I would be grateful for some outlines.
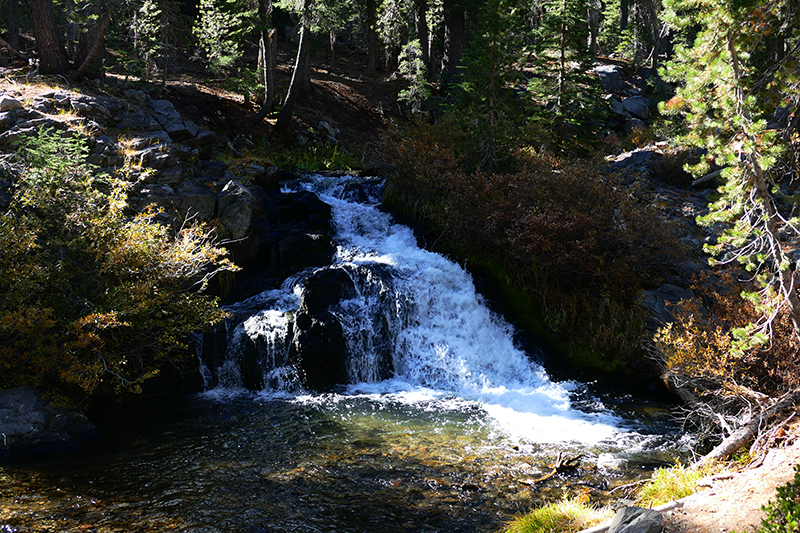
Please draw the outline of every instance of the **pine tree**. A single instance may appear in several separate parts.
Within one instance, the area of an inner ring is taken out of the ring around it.
[[[800,305],[791,259],[783,249],[789,238],[799,236],[800,219],[786,220],[776,194],[794,173],[778,165],[786,158],[789,139],[796,135],[796,120],[787,125],[795,130],[781,132],[773,123],[782,108],[792,104],[797,115],[797,93],[800,77],[797,55],[800,48],[800,8],[794,0],[667,0],[668,22],[679,31],[698,31],[693,42],[676,48],[676,57],[663,72],[665,78],[682,83],[674,98],[661,107],[663,112],[682,113],[690,132],[685,141],[707,150],[708,157],[692,170],[698,175],[706,173],[711,163],[723,168],[724,185],[719,189],[721,198],[711,205],[709,214],[699,219],[700,224],[726,223],[727,227],[716,245],[706,247],[715,256],[727,251],[721,262],[740,261],[762,284],[761,293],[746,295],[763,310],[762,320],[735,333],[741,349],[766,342],[771,333],[773,321],[782,309],[788,309],[796,334],[800,339]]]
[[[590,141],[596,125],[601,124],[596,120],[602,112],[594,84],[587,74],[594,60],[589,47],[590,33],[586,18],[588,10],[586,0],[549,0],[544,3],[544,11],[535,33],[536,43],[534,47],[533,62],[536,68],[536,76],[529,81],[529,88],[536,98],[542,105],[542,116],[553,124],[557,144],[562,147],[573,138],[580,137],[583,142]]]

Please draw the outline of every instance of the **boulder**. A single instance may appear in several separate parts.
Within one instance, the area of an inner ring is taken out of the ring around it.
[[[694,292],[675,285],[666,283],[660,286],[658,290],[642,291],[638,298],[638,304],[650,312],[650,318],[647,325],[652,329],[659,327],[666,323],[674,321],[674,312],[678,303],[684,300],[690,300],[696,297]]]
[[[651,114],[647,99],[641,96],[636,96],[632,97],[626,98],[621,101],[622,108],[631,115],[639,118],[643,120],[646,120],[650,118]]]
[[[663,516],[660,512],[649,509],[634,507],[626,507],[619,510],[615,515],[608,530],[608,533],[662,533],[664,529],[663,526]]]
[[[17,100],[11,97],[4,95],[0,95],[0,112],[11,111],[23,108],[22,104]]]
[[[232,239],[241,239],[247,232],[250,226],[253,210],[254,195],[243,185],[239,181],[231,180],[225,186],[220,193],[218,199],[218,207],[219,217],[224,227],[226,228]]]
[[[353,281],[346,271],[340,268],[319,269],[303,280],[304,290],[301,297],[301,303],[294,322],[294,334],[290,350],[290,360],[297,369],[305,388],[316,391],[328,391],[348,382],[347,362],[348,356],[348,349],[342,326],[331,308],[341,300],[354,297],[357,292]]]
[[[623,81],[624,70],[621,66],[615,65],[600,65],[591,70],[597,74],[602,88],[607,91],[613,93],[620,93],[625,89],[625,85]]]
[[[82,413],[56,408],[42,398],[34,387],[20,387],[12,389],[0,391],[0,427],[2,431],[0,438],[0,457],[22,452],[56,451],[61,449],[74,447],[80,440],[100,435],[97,429]]]
[[[180,200],[180,209],[183,216],[190,216],[201,222],[206,222],[212,219],[216,211],[217,198],[212,191],[195,183],[190,180],[186,180],[180,184],[177,190]]]

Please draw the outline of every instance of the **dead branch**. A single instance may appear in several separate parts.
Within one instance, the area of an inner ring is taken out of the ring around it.
[[[29,59],[29,57],[15,49],[8,43],[4,39],[0,38],[0,47],[7,49],[14,57],[27,60]]]
[[[748,421],[726,438],[708,454],[691,465],[692,468],[700,468],[714,462],[725,460],[763,432],[768,423],[769,419],[774,417],[786,410],[793,407],[800,398],[800,388],[786,394],[767,409],[761,409],[752,415]]]
[[[528,485],[531,485],[539,483],[549,479],[560,473],[576,468],[580,459],[585,455],[583,454],[579,454],[568,459],[563,456],[561,451],[559,452],[555,463],[551,465],[552,470],[548,473],[541,477],[533,480],[527,480],[521,483]]]

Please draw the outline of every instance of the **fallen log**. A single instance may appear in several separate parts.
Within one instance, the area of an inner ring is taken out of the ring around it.
[[[749,421],[725,439],[709,453],[691,465],[691,468],[701,468],[714,462],[725,460],[755,438],[759,431],[771,418],[785,410],[793,408],[800,398],[800,388],[784,395],[769,408],[761,411],[751,417]]]

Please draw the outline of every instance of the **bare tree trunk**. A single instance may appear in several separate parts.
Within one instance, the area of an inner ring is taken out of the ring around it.
[[[414,6],[415,28],[420,45],[422,60],[427,70],[430,71],[430,65],[429,32],[427,20],[427,0],[414,0]]]
[[[277,30],[271,29],[261,36],[264,42],[264,75],[264,79],[265,91],[263,104],[259,112],[248,117],[248,120],[253,123],[263,120],[272,110],[274,104],[275,94],[275,78],[277,59]]]
[[[262,106],[258,113],[248,117],[249,121],[253,123],[261,121],[272,111],[275,95],[275,82],[277,58],[277,31],[273,28],[268,29],[270,16],[274,7],[271,0],[263,0],[258,3],[258,14],[261,30],[259,45],[259,64],[258,68],[262,70],[264,93]]]
[[[60,38],[52,0],[28,0],[31,12],[34,33],[39,60],[39,73],[44,74],[66,74],[70,67],[69,62]]]
[[[304,0],[302,23],[300,38],[296,61],[288,92],[277,120],[276,129],[279,134],[283,135],[287,132],[293,111],[294,106],[299,95],[302,91],[301,85],[303,82],[303,71],[307,69],[307,63],[309,62],[310,42],[309,13],[313,0]]]
[[[91,31],[84,34],[81,38],[81,46],[79,49],[78,58],[81,62],[78,68],[71,76],[74,80],[80,80],[87,76],[96,77],[102,75],[102,57],[101,53],[105,48],[105,36],[110,25],[113,3],[109,3],[99,25]],[[89,42],[93,45],[88,49]],[[87,47],[85,51],[80,50],[85,47]],[[90,35],[92,41],[88,41]]]
[[[330,57],[329,65],[332,69],[335,64],[335,57],[336,39],[337,41],[335,32],[332,29],[329,33],[329,41]]]
[[[629,13],[629,9],[628,0],[620,0],[620,31],[624,31],[628,25]]]
[[[378,44],[377,39],[376,25],[377,21],[377,0],[366,0],[366,36],[368,52],[367,65],[368,75],[373,75],[377,67]]]
[[[566,50],[566,35],[567,29],[565,24],[567,7],[566,0],[562,0],[562,6],[561,21],[559,27],[559,54],[558,87],[557,89],[558,93],[556,107],[556,123],[557,137],[559,144],[563,144],[564,138],[565,107],[566,103],[566,77],[567,73]]]
[[[18,0],[8,0],[7,35],[7,41],[11,48],[18,51],[19,45],[19,23]]]
[[[587,22],[590,36],[589,39],[589,48],[592,54],[596,56],[598,53],[598,37],[601,3],[595,0],[591,0],[588,4],[587,9]]]
[[[457,69],[461,64],[464,52],[466,48],[466,16],[464,8],[458,5],[456,0],[444,0],[443,8],[444,10],[444,52],[442,66],[445,87],[457,74]]]

